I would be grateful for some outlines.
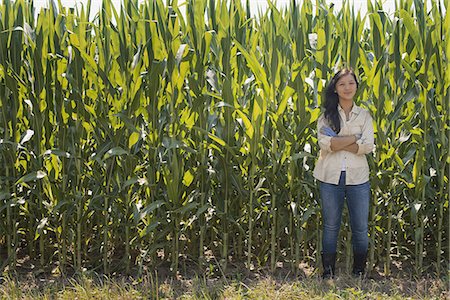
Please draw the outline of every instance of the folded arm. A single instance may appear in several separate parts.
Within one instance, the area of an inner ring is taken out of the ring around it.
[[[374,133],[371,116],[368,114],[365,121],[364,125],[362,129],[362,133],[357,135],[339,136],[330,128],[323,116],[319,117],[318,124],[318,143],[321,149],[328,152],[339,151],[344,150],[358,155],[362,155],[370,153],[372,151],[374,143]]]
[[[332,151],[337,151],[344,150],[344,148],[356,143],[356,136],[352,135],[351,136],[333,137],[331,139],[331,145],[330,147]]]
[[[359,147],[357,143],[353,143],[353,144],[347,146],[342,149],[343,150],[356,154],[358,153],[359,149]]]

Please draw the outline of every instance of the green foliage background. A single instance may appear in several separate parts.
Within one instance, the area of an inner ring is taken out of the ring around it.
[[[317,188],[312,172],[318,151],[315,123],[319,115],[324,86],[339,66],[352,66],[362,80],[356,102],[373,113],[377,148],[370,157],[373,198],[370,216],[369,267],[379,266],[389,273],[393,260],[410,264],[419,276],[424,271],[442,275],[448,262],[449,141],[450,25],[448,2],[399,0],[394,13],[385,13],[380,2],[367,2],[368,12],[363,16],[346,3],[338,12],[322,0],[294,2],[281,11],[269,2],[269,9],[252,18],[248,6],[238,1],[190,0],[180,5],[175,1],[123,1],[119,8],[104,0],[100,12],[90,20],[90,2],[76,11],[53,2],[35,15],[32,2],[3,0],[0,6],[0,244],[2,270],[13,269],[28,259],[38,260],[41,268],[57,265],[61,272],[91,270],[128,272],[169,262],[174,272],[182,262],[198,264],[200,268],[215,256],[224,269],[229,262],[244,263],[249,268],[267,266],[274,270],[278,261],[296,270],[300,262],[317,263],[320,255],[321,222]],[[351,249],[349,225],[343,226],[339,251],[349,269]]]

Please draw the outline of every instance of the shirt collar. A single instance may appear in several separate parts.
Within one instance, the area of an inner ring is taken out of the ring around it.
[[[354,103],[351,111],[351,114],[359,114],[361,110],[361,108]],[[344,111],[340,105],[338,103],[338,111],[343,113]]]

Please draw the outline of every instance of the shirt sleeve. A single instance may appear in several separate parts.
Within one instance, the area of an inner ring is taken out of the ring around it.
[[[321,115],[318,120],[317,135],[318,133],[318,142],[320,149],[328,152],[332,152],[331,147],[331,136],[328,136],[321,133],[321,129],[328,126],[325,119],[323,115]]]
[[[366,115],[365,120],[362,131],[362,135],[360,139],[356,141],[356,142],[358,146],[358,150],[357,154],[360,155],[364,155],[372,152],[374,147],[374,134],[373,121],[371,116],[369,112],[366,111]]]

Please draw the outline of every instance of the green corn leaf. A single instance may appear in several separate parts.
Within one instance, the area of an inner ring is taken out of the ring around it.
[[[400,12],[400,16],[402,20],[405,25],[408,32],[411,36],[420,54],[423,53],[423,43],[421,37],[421,36],[415,23],[414,20],[408,12],[401,8]]]
[[[23,176],[18,180],[17,179],[16,184],[18,184],[27,183],[27,182],[39,180],[47,176],[47,173],[43,171],[36,171]]]
[[[103,161],[111,157],[126,155],[130,154],[127,151],[120,147],[115,147],[107,151],[103,157]]]

